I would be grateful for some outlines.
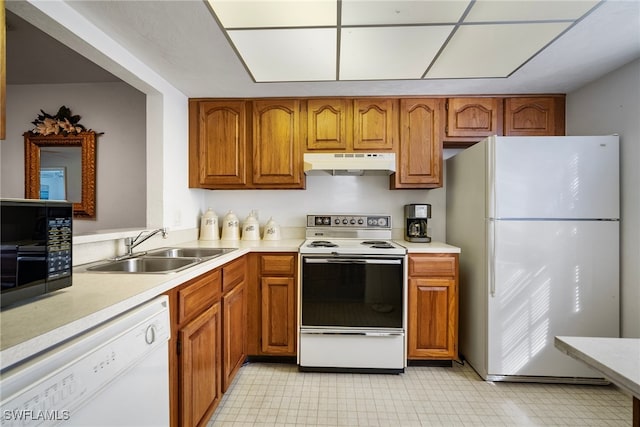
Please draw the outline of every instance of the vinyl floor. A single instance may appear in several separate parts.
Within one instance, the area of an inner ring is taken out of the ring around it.
[[[228,426],[427,426],[631,426],[632,412],[632,399],[613,386],[604,386],[485,382],[468,366],[456,364],[452,367],[408,367],[402,375],[311,373],[301,373],[294,364],[249,363],[241,368],[210,421],[207,427]]]

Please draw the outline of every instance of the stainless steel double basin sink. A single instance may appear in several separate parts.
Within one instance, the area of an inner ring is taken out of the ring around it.
[[[141,255],[131,257],[122,259],[105,261],[97,264],[92,264],[83,271],[95,273],[128,273],[165,274],[177,272],[183,270],[214,258],[236,250],[236,248],[186,248],[172,247],[154,250]]]

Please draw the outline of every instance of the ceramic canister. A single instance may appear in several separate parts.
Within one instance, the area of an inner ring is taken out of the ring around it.
[[[245,220],[243,224],[242,231],[242,240],[260,240],[259,225],[258,221],[253,214],[250,214]]]
[[[200,234],[200,240],[209,241],[214,240],[218,240],[219,238],[218,218],[215,212],[209,207],[206,212],[202,215],[201,219]]]
[[[239,221],[236,215],[231,210],[223,217],[222,228],[222,240],[239,240],[240,236]]]

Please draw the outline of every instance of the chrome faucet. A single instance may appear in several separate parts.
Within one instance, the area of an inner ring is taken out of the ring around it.
[[[135,238],[129,237],[125,238],[124,242],[126,249],[126,253],[122,256],[117,258],[126,258],[134,256],[133,249],[158,233],[162,233],[162,237],[166,239],[168,232],[166,228],[160,228],[150,232],[144,236],[145,231],[140,232]]]

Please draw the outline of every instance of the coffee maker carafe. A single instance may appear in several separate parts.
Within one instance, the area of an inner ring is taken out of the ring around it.
[[[426,243],[431,242],[431,238],[427,234],[428,229],[427,226],[427,222],[428,218],[431,218],[431,204],[409,204],[405,206],[405,240],[411,242],[419,242]]]

